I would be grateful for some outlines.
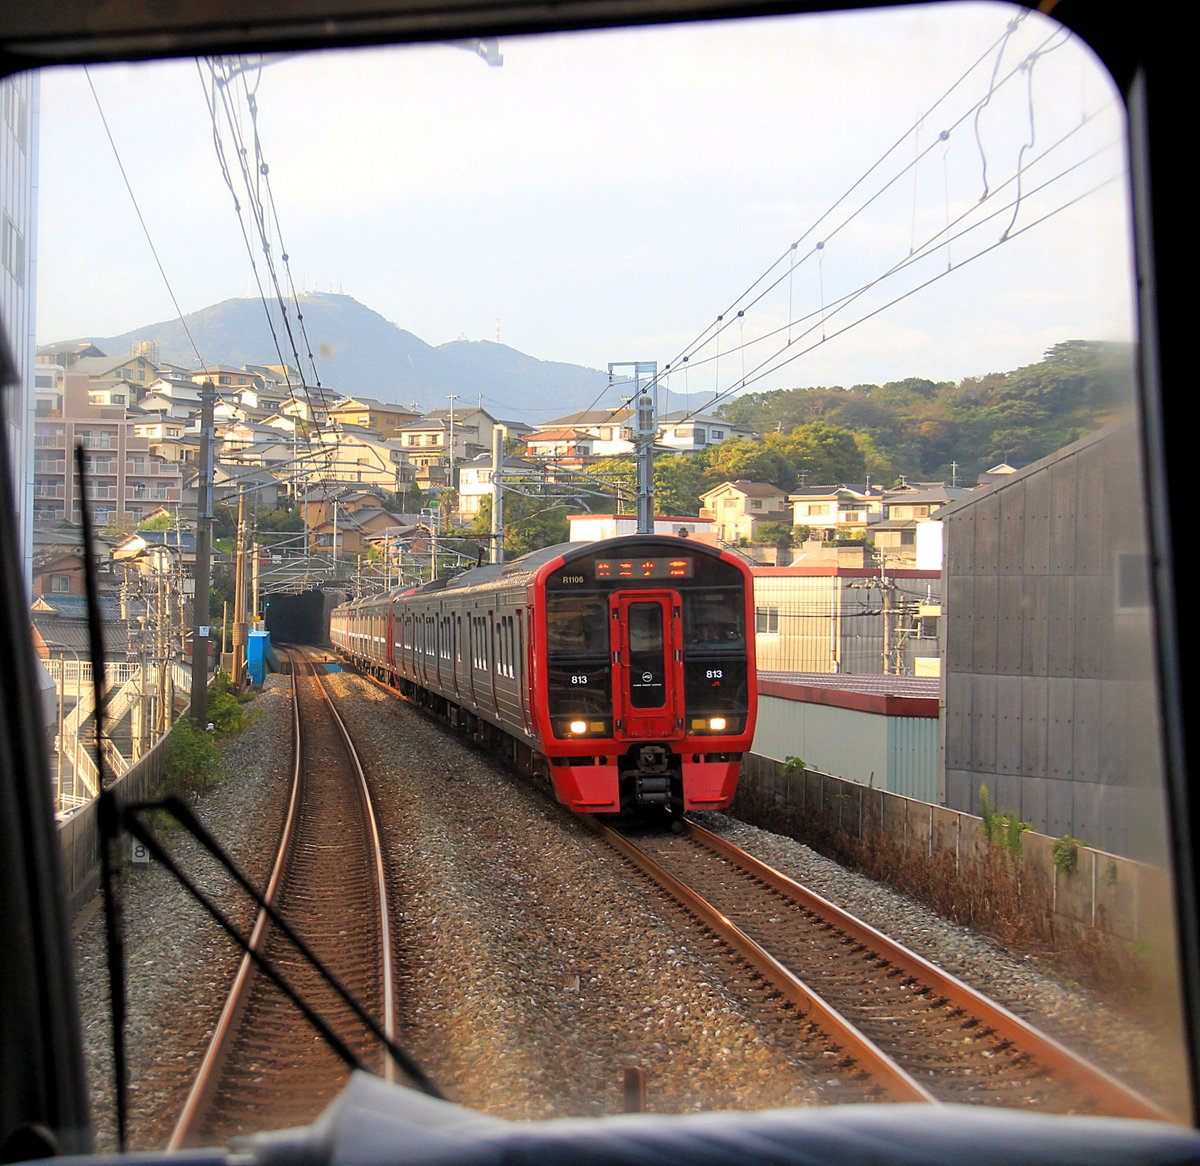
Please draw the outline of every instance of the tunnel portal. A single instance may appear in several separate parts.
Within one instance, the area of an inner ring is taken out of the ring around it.
[[[310,644],[324,646],[329,644],[330,613],[337,605],[346,601],[345,593],[331,590],[314,589],[297,594],[277,593],[266,596],[263,601],[265,628],[270,634],[272,643]]]

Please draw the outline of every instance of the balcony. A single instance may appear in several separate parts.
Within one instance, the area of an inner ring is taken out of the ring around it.
[[[127,488],[125,494],[126,500],[166,502],[179,502],[181,495],[180,489],[161,487],[134,486]],[[111,497],[117,497],[114,487],[114,492]]]

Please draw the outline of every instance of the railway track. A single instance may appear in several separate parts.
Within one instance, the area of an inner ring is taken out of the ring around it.
[[[348,733],[323,683],[318,667],[298,652],[292,652],[294,775],[289,809],[265,898],[369,1015],[389,1041],[394,1041],[393,958],[382,849],[366,780]],[[346,1082],[350,1060],[390,1077],[395,1068],[381,1041],[269,918],[260,911],[251,936],[251,947],[275,968],[343,1046],[341,1056],[249,956],[245,957],[167,1148],[228,1143],[228,1138],[260,1129],[307,1124]]]
[[[970,987],[716,835],[688,821],[683,837],[643,834],[636,839],[595,822],[596,829],[640,869],[654,879],[754,968],[756,973],[874,1079],[883,1095],[898,1100],[994,1105],[1062,1113],[1083,1113],[1170,1120],[1160,1108]]]

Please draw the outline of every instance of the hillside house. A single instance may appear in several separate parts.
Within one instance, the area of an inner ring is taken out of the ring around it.
[[[733,544],[752,541],[759,526],[765,522],[777,523],[790,525],[791,517],[785,493],[773,485],[742,480],[731,482],[727,481],[699,496],[702,506],[699,516],[713,522],[719,539],[723,542]]]
[[[932,521],[932,515],[942,507],[967,495],[970,491],[963,487],[951,487],[940,483],[907,485],[886,492],[884,498],[884,519],[870,526],[869,531],[876,550],[891,562],[915,563],[917,558],[919,526]]]
[[[329,406],[328,415],[330,422],[373,431],[382,437],[390,439],[398,438],[402,429],[420,419],[420,414],[404,407],[379,401],[368,397],[348,397]]]
[[[471,523],[479,513],[484,498],[490,498],[492,494],[493,459],[489,454],[481,456],[459,467],[458,496],[458,512],[463,525]],[[503,461],[504,473],[527,480],[543,473],[543,467],[537,463],[514,457],[505,457]]]
[[[626,408],[582,411],[537,426],[525,437],[528,456],[579,462],[598,457],[630,454],[634,448],[629,428],[634,419],[633,410]]]
[[[804,486],[788,495],[792,507],[795,526],[809,528],[812,537],[831,542],[840,539],[866,538],[869,526],[884,519],[884,490],[879,487],[866,485]]]
[[[698,452],[731,439],[752,437],[753,431],[750,427],[724,421],[714,416],[681,410],[659,416],[658,421],[659,428],[658,445],[674,452]]]

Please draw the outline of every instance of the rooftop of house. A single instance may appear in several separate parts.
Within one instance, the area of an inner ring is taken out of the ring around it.
[[[772,484],[739,479],[734,481],[727,481],[699,496],[705,498],[731,488],[747,497],[756,498],[764,498],[782,496],[784,492]]]

